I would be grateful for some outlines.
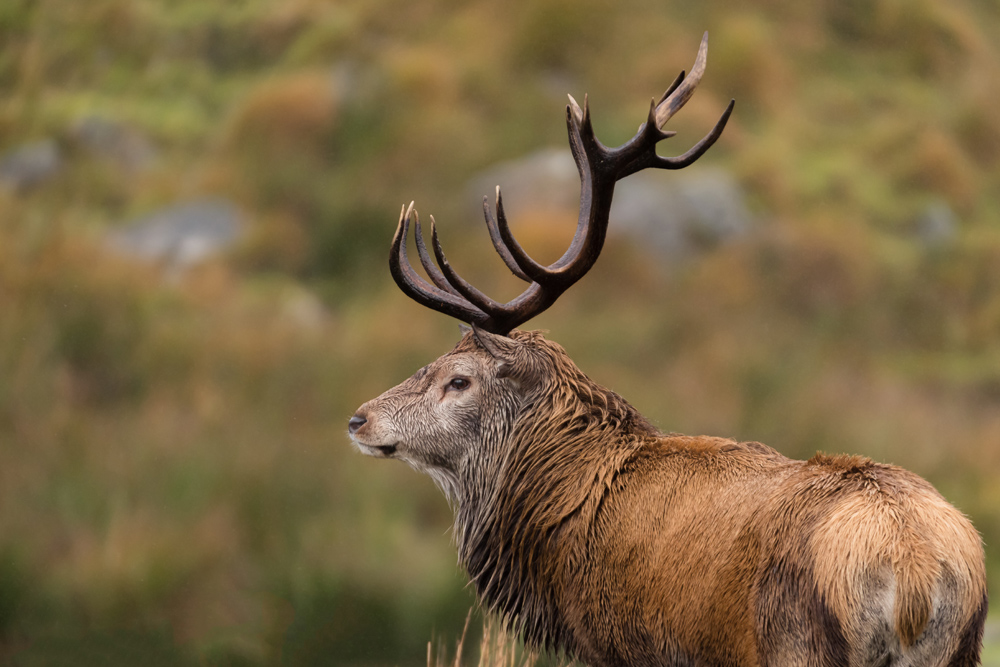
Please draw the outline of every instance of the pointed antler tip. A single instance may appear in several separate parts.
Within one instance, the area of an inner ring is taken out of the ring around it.
[[[698,53],[696,57],[696,62],[695,67],[697,67],[699,63],[704,63],[707,58],[708,40],[708,35],[707,30],[704,34],[699,47]]]
[[[584,113],[576,99],[570,94],[568,94],[569,104],[567,109],[571,117],[578,123],[583,123]]]
[[[656,117],[657,102],[656,98],[651,98],[649,109],[646,121],[642,124],[640,124],[638,132],[642,132],[645,127],[653,127],[659,130]]]

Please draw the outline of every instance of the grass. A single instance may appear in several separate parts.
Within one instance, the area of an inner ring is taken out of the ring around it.
[[[462,667],[467,665],[478,667],[546,667],[550,666],[571,667],[579,663],[567,660],[564,656],[553,656],[541,655],[526,648],[520,640],[503,627],[497,619],[490,617],[481,620],[479,636],[478,652],[477,657],[471,660],[466,659],[467,646],[474,633],[470,633],[470,623],[474,612],[470,610],[462,633],[456,644],[455,652],[451,656],[442,642],[437,647],[433,641],[427,644],[427,667]]]

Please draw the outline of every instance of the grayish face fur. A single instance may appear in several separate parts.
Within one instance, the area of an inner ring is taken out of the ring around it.
[[[461,344],[454,351],[441,357],[402,383],[362,405],[349,424],[349,436],[361,452],[371,456],[399,459],[432,477],[452,503],[459,502],[463,478],[473,461],[481,457],[485,432],[497,433],[497,419],[504,420],[496,412],[497,406],[510,405],[516,385],[511,379],[498,377],[499,361],[479,347]]]

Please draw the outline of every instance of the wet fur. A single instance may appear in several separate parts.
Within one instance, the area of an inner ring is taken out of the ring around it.
[[[623,398],[587,379],[560,347],[537,332],[514,332],[509,337],[467,334],[453,352],[360,409],[372,428],[354,439],[363,444],[400,439],[399,457],[435,477],[455,506],[458,552],[484,605],[503,617],[533,644],[561,651],[593,665],[858,665],[978,665],[986,606],[984,558],[980,538],[967,519],[916,474],[861,457],[817,455],[808,461],[791,460],[762,444],[660,433]],[[476,377],[476,396],[451,398],[436,388],[457,364]],[[448,424],[422,424],[431,408],[447,415]]]

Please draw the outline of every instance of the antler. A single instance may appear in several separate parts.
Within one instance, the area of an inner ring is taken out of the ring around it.
[[[631,140],[616,148],[607,148],[595,137],[586,96],[582,110],[572,95],[567,109],[567,122],[570,145],[581,179],[581,203],[577,229],[568,249],[560,259],[547,267],[530,258],[513,236],[505,215],[499,186],[496,191],[496,218],[484,196],[483,209],[491,240],[501,258],[514,275],[531,284],[521,295],[507,303],[499,303],[481,292],[458,275],[450,266],[439,243],[433,217],[431,221],[431,240],[437,266],[432,262],[424,241],[418,215],[411,204],[401,212],[390,255],[390,272],[402,291],[421,304],[493,333],[504,335],[552,305],[562,293],[586,274],[596,261],[604,245],[615,184],[619,180],[645,168],[678,169],[691,165],[709,149],[720,136],[736,103],[732,100],[713,129],[691,149],[678,157],[661,157],[656,152],[657,143],[676,134],[660,129],[691,97],[705,70],[708,35],[706,31],[690,76],[682,71],[660,99],[651,101],[648,117]],[[411,218],[415,229],[415,239],[420,262],[433,284],[428,283],[412,267],[407,259],[406,242]]]

